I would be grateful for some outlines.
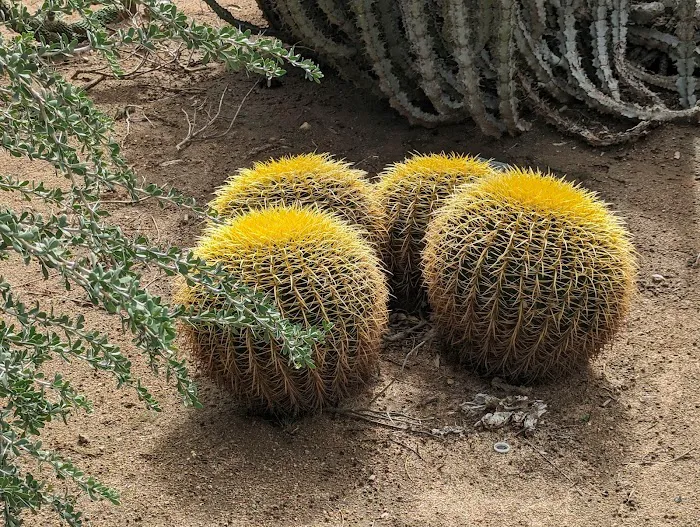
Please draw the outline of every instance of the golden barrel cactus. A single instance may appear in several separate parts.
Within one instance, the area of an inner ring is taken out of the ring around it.
[[[458,355],[461,360],[480,371],[523,382],[557,377],[578,368],[596,355],[613,336],[628,310],[633,293],[636,268],[633,246],[622,223],[594,194],[561,179],[529,170],[511,168],[504,173],[458,189],[438,213],[428,229],[423,262],[428,295],[435,314],[437,327],[447,347]]]
[[[426,229],[429,221],[444,199],[450,195],[455,187],[493,174],[494,170],[487,161],[474,157],[457,154],[446,154],[416,155],[386,168],[377,184],[377,195],[387,217],[388,242],[384,251],[384,260],[392,275],[391,282],[393,293],[402,307],[411,311],[418,309],[425,299],[420,263]]]
[[[329,154],[301,154],[255,163],[253,167],[242,169],[229,178],[228,182],[217,190],[215,198],[210,205],[219,215],[227,217],[268,207],[297,205],[314,207],[334,214],[351,225],[359,227],[370,242],[379,247],[385,243],[386,231],[383,211],[376,198],[373,187],[365,178],[366,172],[350,168],[350,164],[335,160]]]
[[[221,226],[209,226],[193,253],[210,263],[221,263],[235,280],[270,298],[285,318],[306,327],[323,327],[324,323],[332,324],[323,343],[316,343],[313,354],[314,368],[294,368],[275,342],[266,342],[249,330],[235,331],[215,325],[185,327],[194,360],[205,374],[238,396],[252,408],[266,410],[273,414],[290,415],[316,411],[339,402],[357,391],[376,372],[381,338],[387,324],[388,290],[377,254],[356,230],[328,213],[301,207],[276,207],[236,216]],[[179,294],[181,304],[205,307],[216,305],[218,299],[194,289],[182,289]]]

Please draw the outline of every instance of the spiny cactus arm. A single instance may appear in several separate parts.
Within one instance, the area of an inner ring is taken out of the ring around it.
[[[613,49],[621,50],[624,54],[626,50],[627,38],[627,32],[629,17],[629,9],[628,0],[612,0],[612,11],[611,15],[612,27],[612,37]]]
[[[654,2],[640,3],[636,3],[630,7],[630,18],[635,24],[642,25],[648,25],[652,23],[660,16],[664,14],[666,7],[663,2],[653,1]]]
[[[376,86],[367,72],[367,67],[361,53],[362,45],[358,30],[352,26],[348,18],[347,31],[353,30],[345,38],[340,34],[342,42],[338,42],[325,34],[333,35],[339,32],[328,23],[331,22],[326,13],[312,2],[308,8],[304,7],[310,3],[305,0],[288,0],[284,6],[279,6],[280,13],[301,40],[310,44],[315,50],[323,55],[327,63],[338,71],[345,78],[355,83],[367,91],[377,92]],[[314,10],[315,16],[311,19],[308,14],[308,10]]]
[[[528,6],[525,8],[529,14],[530,30],[533,39],[536,40],[542,39],[545,33],[547,21],[547,15],[545,7],[545,0],[524,0],[524,3]]]
[[[615,70],[619,76],[619,80],[625,84],[643,98],[650,100],[653,105],[663,106],[663,102],[658,95],[648,88],[640,78],[636,76],[632,70],[628,67],[628,61],[626,60],[627,48],[627,29],[629,17],[629,11],[628,0],[612,0],[612,46]]]
[[[445,22],[445,41],[450,47],[455,60],[459,68],[457,78],[460,82],[462,91],[472,118],[485,134],[491,136],[500,136],[502,129],[494,115],[487,112],[479,85],[479,74],[475,66],[474,53],[469,41],[470,30],[467,9],[462,0],[444,0],[443,10]]]
[[[379,79],[380,87],[389,100],[389,104],[397,111],[411,122],[427,126],[434,126],[446,120],[441,116],[427,113],[415,105],[409,98],[406,91],[402,89],[400,82],[392,70],[392,64],[387,53],[386,46],[382,41],[374,10],[376,0],[352,0],[352,4],[365,45],[365,49],[372,62],[374,71]]]
[[[492,38],[497,16],[497,5],[500,0],[485,0],[472,3],[471,10],[472,20],[477,21],[472,26],[471,30],[474,37],[471,41],[474,45],[475,56],[478,58],[485,49]],[[466,10],[470,10],[469,2],[464,2]]]
[[[591,8],[593,12],[593,20],[590,24],[590,29],[592,38],[593,64],[604,91],[606,93],[616,100],[620,100],[620,94],[618,84],[612,71],[609,53],[609,36],[611,32],[610,24],[608,22],[611,13],[609,9],[609,0],[593,0]],[[617,28],[617,33],[619,38],[619,19],[620,11],[612,11],[613,19],[618,21],[618,27],[612,30],[613,34]]]
[[[583,68],[582,60],[577,48],[577,38],[578,32],[575,26],[576,22],[573,8],[574,4],[573,0],[568,0],[564,13],[566,57],[571,74],[586,101],[593,107],[603,112],[638,120],[667,121],[692,117],[700,113],[700,108],[694,108],[686,110],[671,110],[664,106],[657,106],[645,108],[633,103],[617,101],[601,92],[588,77]]]
[[[678,77],[676,76],[657,75],[647,71],[639,65],[633,63],[628,60],[624,60],[624,68],[641,81],[654,86],[672,91],[676,89]]]
[[[337,42],[326,35],[328,28],[325,20],[320,20],[319,16],[312,15],[309,11],[318,9],[312,3],[301,0],[286,0],[278,3],[280,12],[294,30],[307,44],[334,59],[348,59],[356,54],[356,49],[345,44]]]
[[[625,61],[624,54],[621,50],[617,50],[614,54],[615,60],[615,68],[620,79],[620,81],[624,83],[641,97],[649,100],[655,106],[661,107],[665,104],[658,95],[646,86],[640,77],[636,76],[634,72],[628,67],[629,63]]]
[[[676,36],[651,28],[636,26],[630,26],[628,29],[629,41],[633,44],[649,49],[661,51],[668,54],[678,47],[680,41]]]
[[[378,28],[380,28],[380,39],[384,44],[387,56],[392,66],[392,70],[398,78],[400,86],[406,90],[409,100],[414,101],[423,96],[420,89],[415,80],[419,75],[412,52],[412,44],[403,28],[401,14],[398,2],[380,2],[374,2],[374,13],[378,18]]]
[[[557,110],[540,98],[530,81],[525,75],[520,75],[519,79],[525,94],[529,100],[531,106],[536,113],[544,118],[547,122],[566,134],[579,137],[592,146],[599,147],[611,146],[628,143],[647,135],[654,124],[650,121],[641,121],[630,129],[619,133],[597,134],[588,128],[560,114]]]
[[[353,23],[353,14],[346,8],[346,3],[339,0],[318,0],[317,3],[319,8],[324,12],[330,23],[336,26],[342,31],[354,42],[360,42],[360,37],[357,27]]]
[[[435,43],[429,31],[428,18],[426,11],[426,0],[401,0],[399,4],[401,8],[404,26],[417,58],[417,68],[420,74],[420,85],[436,110],[441,114],[453,114],[457,111],[456,117],[461,118],[459,112],[463,107],[463,102],[450,99],[440,80],[440,76],[437,70],[439,68],[440,60],[435,50]]]
[[[564,83],[553,74],[551,62],[561,63],[561,59],[553,59],[553,55],[546,42],[542,39],[537,39],[529,31],[522,16],[522,10],[516,9],[515,16],[514,37],[518,46],[520,56],[524,58],[530,68],[535,74],[538,81],[550,96],[563,103],[569,102],[574,94],[570,86]],[[551,58],[549,60],[545,59],[545,54]]]
[[[280,36],[280,38],[290,37],[289,28],[285,26],[284,22],[279,14],[276,0],[257,0],[257,4],[265,19],[268,23]]]
[[[696,0],[679,0],[678,6],[676,10],[678,20],[676,28],[676,35],[678,39],[678,45],[673,55],[678,71],[677,87],[680,97],[682,106],[688,108],[695,106],[697,99],[695,92],[696,88],[696,80],[694,76],[696,61],[696,39],[695,35],[696,23],[695,17],[696,5]]]
[[[524,129],[524,123],[521,123],[518,114],[516,91],[516,85],[513,78],[516,70],[514,56],[514,42],[512,36],[515,19],[514,14],[515,9],[514,0],[500,0],[499,7],[496,59],[498,79],[499,110],[501,118],[505,123],[506,127],[512,135]]]

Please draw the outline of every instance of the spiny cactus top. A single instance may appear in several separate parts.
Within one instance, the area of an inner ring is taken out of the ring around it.
[[[460,188],[437,214],[427,233],[424,257],[425,279],[439,329],[447,344],[464,361],[489,374],[496,374],[521,381],[555,377],[578,367],[596,354],[612,337],[629,308],[636,270],[633,248],[622,222],[593,194],[561,179],[529,170],[511,169],[506,172]]]
[[[433,214],[441,204],[443,199],[449,196],[455,187],[493,174],[494,170],[488,162],[475,157],[452,153],[448,154],[414,155],[403,162],[394,164],[386,168],[377,184],[377,195],[386,213],[389,242],[384,254],[384,258],[391,272],[393,290],[403,307],[413,310],[424,300],[420,262],[426,228]]]
[[[301,154],[257,163],[251,168],[242,169],[232,176],[227,183],[218,190],[210,206],[220,215],[228,216],[266,207],[293,205],[312,206],[334,214],[352,225],[362,228],[370,241],[379,247],[385,243],[386,235],[382,210],[375,197],[372,186],[365,178],[366,173],[360,170],[352,169],[350,164],[336,160],[327,154]]]
[[[224,327],[203,326],[186,328],[194,357],[204,372],[254,407],[280,414],[295,414],[317,410],[337,403],[357,390],[376,371],[381,337],[387,323],[388,290],[375,252],[356,230],[328,213],[301,207],[277,207],[248,213],[231,219],[226,225],[209,227],[194,253],[212,263],[222,263],[235,280],[270,298],[285,318],[308,327],[331,324],[324,342],[315,345],[313,358],[315,368],[294,369],[275,342],[268,342],[249,331],[238,333]],[[190,290],[179,296],[188,304],[196,304],[206,307],[218,300],[200,292]]]

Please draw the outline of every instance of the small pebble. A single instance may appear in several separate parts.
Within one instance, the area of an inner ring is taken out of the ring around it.
[[[304,122],[299,128],[299,130],[303,131],[307,131],[311,130],[311,126],[308,122]]]
[[[451,378],[448,378],[447,380],[447,384],[449,385],[453,385],[455,382],[455,380]]]
[[[90,441],[88,437],[82,434],[79,434],[78,437],[78,444],[83,446],[89,444]]]
[[[680,151],[677,151],[675,152],[673,157],[677,160],[681,158],[681,154]]]
[[[651,275],[653,282],[658,283],[665,281],[666,279],[663,275],[659,274],[655,274]]]
[[[376,475],[373,474],[369,476],[368,479],[370,482],[374,482],[376,479]]]

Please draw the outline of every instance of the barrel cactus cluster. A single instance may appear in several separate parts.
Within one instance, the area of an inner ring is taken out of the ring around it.
[[[388,289],[378,251],[385,229],[372,187],[363,177],[364,173],[326,155],[309,154],[272,160],[238,172],[218,191],[210,206],[224,224],[209,224],[193,253],[209,263],[221,265],[230,272],[233,280],[272,300],[282,316],[305,327],[329,328],[323,341],[314,346],[311,366],[300,367],[292,363],[275,342],[248,331],[241,332],[216,323],[183,327],[194,360],[204,373],[237,396],[250,408],[278,415],[292,416],[316,411],[338,404],[368,383],[377,370],[381,337],[388,323]],[[215,307],[220,300],[210,292],[183,286],[177,294],[181,303],[205,309]]]
[[[430,127],[471,118],[487,135],[515,134],[527,128],[526,110],[536,111],[564,131],[577,134],[593,144],[611,144],[631,140],[644,134],[653,123],[697,116],[698,11],[695,0],[489,0],[349,0],[257,0],[270,25],[292,43],[300,42],[317,52],[324,63],[337,69],[344,77],[385,97],[394,109],[414,123]],[[618,117],[619,126],[608,127],[609,116]],[[592,110],[582,120],[580,109]]]
[[[456,154],[417,154],[387,167],[372,184],[363,173],[327,155],[288,156],[238,171],[217,192],[211,206],[222,222],[208,225],[193,254],[229,271],[232,280],[272,299],[280,314],[305,327],[328,327],[325,340],[314,345],[312,367],[297,367],[271,339],[211,322],[183,327],[193,358],[203,372],[252,407],[283,415],[299,415],[338,405],[367,385],[377,372],[383,334],[387,327],[390,293],[405,310],[419,310],[426,298],[445,352],[479,373],[525,382],[553,379],[581,368],[610,343],[628,311],[633,296],[636,267],[633,247],[623,223],[592,193],[552,175],[514,167],[497,168],[488,160]],[[183,286],[178,293],[181,303],[206,309],[219,307],[221,301],[212,291]]]

